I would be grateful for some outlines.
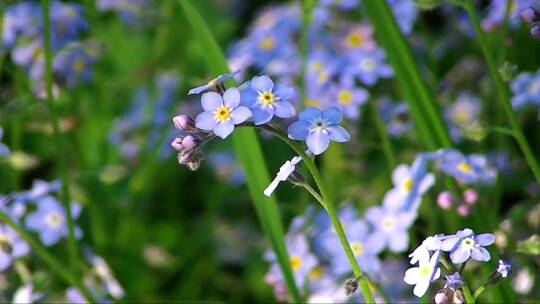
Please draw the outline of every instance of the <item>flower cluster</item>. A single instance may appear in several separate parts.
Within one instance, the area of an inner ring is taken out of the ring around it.
[[[81,82],[87,82],[91,80],[91,68],[95,61],[99,48],[95,42],[91,41],[82,42],[78,41],[79,36],[89,30],[88,24],[85,20],[83,10],[79,4],[56,1],[50,3],[52,50],[56,55],[53,60],[53,70],[57,83],[69,87]],[[44,76],[44,48],[43,19],[41,7],[37,2],[25,1],[6,8],[3,14],[2,35],[2,44],[4,49],[11,52],[11,57],[14,64],[25,69],[30,78],[34,81],[34,87],[37,93],[43,88]]]
[[[473,154],[466,156],[457,150],[451,149],[444,149],[436,152],[428,153],[423,154],[426,159],[435,161],[439,170],[445,174],[454,178],[460,183],[470,185],[480,183],[494,183],[497,175],[496,169],[489,165],[486,155]]]
[[[503,24],[506,14],[508,5],[509,7],[509,12],[508,20],[511,26],[515,28],[520,25],[520,13],[524,10],[533,6],[538,0],[521,0],[517,1],[509,0],[492,0],[487,10],[487,14],[485,18],[482,22],[482,27],[485,31],[489,31],[494,30],[496,26]],[[507,2],[511,1],[511,3]]]
[[[511,87],[513,94],[512,101],[512,105],[514,109],[518,109],[523,107],[527,105],[530,105],[537,108],[540,107],[540,69],[534,73],[523,72],[516,76],[516,78],[511,82]]]
[[[540,2],[532,0],[534,1],[529,3],[528,7],[524,7],[520,12],[520,15],[523,20],[531,25],[530,34],[536,38],[540,37]]]

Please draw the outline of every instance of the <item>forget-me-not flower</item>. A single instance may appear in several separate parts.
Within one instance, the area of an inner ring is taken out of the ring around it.
[[[346,142],[350,140],[350,135],[344,128],[339,125],[342,119],[341,111],[335,107],[328,108],[323,111],[313,107],[307,107],[299,116],[299,120],[289,126],[288,130],[289,138],[296,140],[305,140],[309,149],[313,154],[318,155],[322,153],[328,148],[330,140],[337,142]]]
[[[513,80],[511,84],[511,88],[513,93],[512,102],[513,109],[517,109],[528,104],[540,106],[540,70],[538,70],[535,74],[527,73],[521,73]]]
[[[0,224],[0,272],[8,268],[11,264],[13,259],[23,256],[29,253],[30,249],[27,243],[22,239],[19,236],[12,228],[4,224]]]
[[[233,78],[235,75],[239,73],[239,71],[235,71],[233,72],[220,75],[213,79],[207,82],[206,84],[193,88],[188,91],[188,95],[193,95],[215,90],[217,86],[221,85],[226,81]]]
[[[431,282],[437,280],[441,274],[441,270],[438,266],[438,262],[440,251],[436,251],[432,256],[427,258],[424,255],[419,261],[419,266],[410,268],[405,272],[404,280],[407,284],[411,285],[415,285],[413,290],[413,294],[418,297],[422,297],[428,289]]]
[[[477,261],[489,261],[491,257],[488,251],[482,247],[491,245],[495,242],[495,238],[493,234],[487,233],[475,235],[471,229],[466,228],[457,232],[455,236],[450,236],[442,242],[446,248],[452,247],[450,251],[450,258],[453,263],[457,264],[466,262],[470,258],[471,258]]]
[[[232,133],[235,125],[245,122],[251,115],[250,110],[246,107],[240,105],[240,101],[241,97],[238,88],[228,88],[222,96],[214,92],[208,92],[203,94],[201,98],[201,102],[204,112],[200,113],[196,118],[196,127],[203,130],[212,131],[217,136],[224,139]]]
[[[456,150],[449,149],[440,151],[437,154],[438,162],[438,166],[443,173],[449,175],[466,184],[471,184],[479,182],[483,182],[490,183],[494,181],[496,177],[496,171],[488,165],[486,156],[473,154],[468,156],[465,156]]]
[[[281,86],[275,86],[272,80],[266,75],[254,77],[249,83],[249,84],[241,93],[241,104],[249,108],[252,114],[252,118],[255,124],[258,125],[264,124],[270,121],[274,115],[281,118],[289,118],[295,116],[295,109],[289,101],[293,94],[293,90],[292,87],[280,85]]]
[[[369,95],[367,91],[361,88],[355,86],[353,78],[348,77],[342,77],[339,82],[339,84],[334,85],[331,89],[332,95],[332,105],[336,106],[340,108],[346,118],[353,119],[357,119],[359,116],[359,110],[360,106],[366,103],[368,99]]]
[[[390,78],[393,74],[393,70],[385,61],[385,54],[381,49],[377,49],[369,52],[359,51],[351,53],[349,57],[349,63],[345,68],[343,73],[356,77],[359,81],[368,86],[373,86],[381,78]]]
[[[94,58],[88,54],[84,48],[80,45],[74,45],[62,49],[55,57],[53,63],[53,70],[58,79],[62,80],[66,85],[68,87],[72,87],[81,82],[88,83],[92,78],[92,70],[91,68],[94,62]]]

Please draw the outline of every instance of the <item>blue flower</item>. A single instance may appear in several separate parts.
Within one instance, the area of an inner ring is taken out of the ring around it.
[[[378,106],[382,120],[386,124],[389,135],[394,138],[399,138],[403,136],[408,131],[412,130],[412,124],[409,118],[408,108],[406,103],[402,102],[394,103],[387,99],[382,99],[378,104]]]
[[[465,156],[456,150],[449,149],[447,150],[443,150],[437,153],[436,156],[438,160],[438,166],[443,173],[449,175],[466,184],[471,184],[479,182],[493,183],[496,177],[496,171],[488,165],[486,157],[479,155],[474,155]]]
[[[362,270],[370,274],[378,273],[380,267],[380,262],[377,256],[383,248],[383,243],[373,235],[369,233],[368,225],[363,220],[356,220],[352,221],[346,221],[344,228],[347,239],[351,247],[352,251]],[[331,268],[335,276],[341,276],[350,272],[350,265],[344,252],[340,244],[338,238],[332,227],[323,235],[322,244],[330,256]]]
[[[393,252],[401,252],[407,249],[409,239],[407,231],[408,229],[413,223],[416,216],[416,212],[404,211],[390,207],[388,201],[392,197],[387,194],[384,199],[383,207],[371,207],[366,211],[365,216],[366,220],[373,226],[374,230],[373,234],[379,243],[384,247],[388,247]]]
[[[94,62],[94,58],[88,54],[84,48],[80,45],[73,45],[63,49],[54,57],[53,68],[56,77],[70,88],[79,83],[87,83],[91,81],[92,77],[92,66]]]
[[[229,88],[222,96],[214,92],[208,92],[203,94],[201,98],[201,102],[204,112],[200,113],[196,118],[196,127],[202,130],[211,131],[217,136],[224,139],[233,132],[234,126],[244,122],[252,115],[248,108],[240,105],[240,91],[236,88]]]
[[[359,0],[321,0],[320,3],[321,6],[327,6],[329,7],[334,6],[338,7],[343,10],[350,10],[354,8],[359,4]]]
[[[0,156],[8,156],[10,154],[10,150],[6,145],[1,142],[0,143]],[[3,134],[3,128],[0,127],[0,141],[2,140]]]
[[[373,86],[381,78],[388,78],[393,75],[393,71],[389,65],[385,61],[385,55],[383,51],[377,48],[376,50],[369,52],[358,51],[350,54],[348,63],[343,73],[356,77],[359,81],[368,86]]]
[[[359,116],[359,110],[360,106],[366,103],[370,94],[362,88],[356,87],[352,78],[348,77],[341,77],[339,84],[333,86],[330,91],[332,92],[332,101],[336,101],[332,103],[332,104],[340,109],[345,117],[351,119],[357,119]]]
[[[203,85],[193,88],[188,91],[188,95],[198,94],[206,92],[215,90],[217,88],[216,87],[220,86],[226,81],[233,78],[240,71],[234,71],[236,72],[219,75],[215,78],[211,80],[207,83]]]
[[[520,108],[528,104],[540,106],[540,70],[533,74],[529,73],[521,73],[512,81],[511,85],[512,93],[513,91],[512,104],[513,108],[516,109]]]
[[[89,28],[88,24],[85,20],[83,10],[80,5],[73,3],[65,3],[58,1],[51,2],[50,12],[52,37],[52,46],[53,50],[57,50],[71,42],[75,41],[80,33],[86,32]]]
[[[453,274],[445,276],[445,280],[446,280],[444,288],[446,288],[450,289],[454,291],[458,290],[463,285],[463,281],[462,281],[459,273],[457,272],[456,272]]]
[[[417,6],[413,0],[387,0],[388,3],[394,15],[399,27],[404,34],[409,34],[412,32],[414,24],[417,18],[418,12]]]
[[[445,119],[450,122],[450,132],[453,140],[456,141],[460,139],[463,135],[463,131],[472,126],[477,125],[481,109],[480,100],[476,97],[466,92],[462,92],[458,97],[455,103],[451,104],[445,111]]]
[[[28,228],[37,232],[41,241],[47,246],[50,246],[58,243],[61,238],[67,237],[69,233],[66,216],[62,205],[54,196],[45,196],[37,201],[37,210],[26,217],[25,223]],[[78,204],[72,203],[71,213],[72,211],[73,220],[79,217],[81,209]],[[79,228],[75,227],[76,238],[81,236],[81,232]]]
[[[450,251],[450,258],[453,263],[457,264],[466,262],[470,258],[471,258],[477,261],[489,261],[491,257],[488,251],[482,247],[491,245],[495,242],[495,238],[493,234],[487,233],[475,235],[471,229],[466,228],[457,232],[455,236],[450,236],[443,241],[443,245],[444,249],[453,248],[449,250],[444,251]]]
[[[22,239],[19,236],[12,228],[4,224],[0,224],[0,271],[3,271],[8,268],[11,264],[13,259],[23,256],[29,253],[30,249],[27,243]]]
[[[496,26],[503,23],[505,19],[506,11],[508,0],[492,0],[490,5],[487,10],[487,14],[486,18],[482,22],[482,28],[487,31],[492,30]],[[512,0],[512,1],[508,18],[508,21],[511,26],[515,28],[521,24],[520,12],[525,9],[534,6],[535,0]]]
[[[293,94],[293,90],[292,87],[284,86],[278,86],[274,89],[274,84],[270,78],[266,76],[256,76],[251,81],[247,87],[241,92],[242,96],[241,104],[249,108],[252,114],[254,123],[257,125],[268,123],[274,115],[281,118],[289,118],[295,116],[295,109],[289,101]]]
[[[509,274],[510,275],[512,268],[511,264],[503,260],[499,260],[498,263],[498,265],[496,271],[500,277],[505,278],[507,278]]]
[[[337,142],[346,142],[350,140],[350,135],[344,128],[339,125],[342,119],[341,111],[335,107],[330,107],[323,111],[313,107],[307,107],[299,116],[299,120],[289,126],[288,130],[289,138],[296,140],[305,140],[309,149],[313,154],[318,155],[322,153],[328,148],[330,140]]]
[[[3,14],[2,35],[2,44],[3,48],[8,49],[12,48],[16,42],[21,37],[28,37],[37,35],[39,33],[42,22],[41,21],[41,9],[39,3],[26,1],[6,8]]]

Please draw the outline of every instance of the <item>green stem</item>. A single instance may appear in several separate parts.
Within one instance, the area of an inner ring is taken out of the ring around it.
[[[486,288],[485,284],[483,285],[482,285],[474,292],[473,297],[475,301],[483,292],[484,292]]]
[[[485,34],[481,28],[477,12],[472,0],[466,0],[464,7],[468,14],[475,29],[475,32],[478,40],[485,60],[487,64],[492,78],[495,83],[498,99],[506,115],[514,134],[514,136],[524,155],[532,172],[538,184],[540,184],[540,167],[534,155],[532,150],[527,141],[518,123],[517,117],[513,111],[509,95],[508,89],[498,74],[496,61],[487,41]]]
[[[71,203],[69,189],[69,181],[65,156],[67,153],[60,133],[58,117],[52,90],[52,57],[51,34],[50,5],[48,0],[42,0],[44,35],[45,77],[45,82],[47,97],[47,103],[50,113],[54,136],[58,151],[57,153],[62,184],[62,199],[65,209],[69,233],[68,244],[68,248],[71,268],[74,275],[78,277],[79,271],[77,242],[75,236],[73,218],[71,210]]]
[[[271,132],[292,148],[302,159],[313,178],[320,192],[332,225],[338,237],[354,274],[358,279],[361,293],[363,296],[366,303],[375,303],[373,296],[370,289],[370,283],[367,277],[363,273],[356,259],[345,234],[343,227],[339,219],[333,202],[329,195],[329,192],[324,181],[321,176],[319,171],[313,159],[307,155],[302,147],[290,139],[281,131],[269,126],[263,126],[262,128]]]
[[[326,209],[325,203],[319,193],[317,193],[317,191],[307,183],[303,183],[302,185],[306,190],[308,192],[320,203],[322,207]]]
[[[312,14],[313,9],[315,0],[302,0],[302,18],[300,38],[300,56],[301,60],[300,81],[300,95],[301,105],[305,106],[306,98],[305,89],[305,79],[307,67],[307,60],[309,44],[309,26],[311,22]]]
[[[465,303],[470,304],[474,304],[476,299],[476,298],[472,296],[471,292],[468,286],[464,283],[461,288],[463,292],[465,299]]]
[[[374,100],[370,100],[369,103],[371,107],[373,117],[377,131],[382,142],[383,152],[385,156],[389,168],[390,176],[393,169],[396,165],[396,158],[395,153],[392,146],[391,141],[385,126],[383,122],[376,104]]]
[[[21,228],[8,216],[4,212],[0,212],[0,221],[6,224],[16,231],[19,236],[26,241],[36,255],[41,258],[44,262],[48,264],[50,268],[58,273],[63,278],[65,282],[77,288],[89,302],[97,302],[95,300],[87,288],[81,281],[79,277],[69,271],[69,268],[66,267],[43,247],[41,244],[34,239],[25,231]]]

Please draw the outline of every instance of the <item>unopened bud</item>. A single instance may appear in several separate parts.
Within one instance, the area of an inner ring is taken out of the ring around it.
[[[198,144],[198,140],[193,136],[189,135],[185,137],[182,140],[181,144],[184,149],[188,150],[192,150],[197,147]]]
[[[351,279],[346,282],[345,291],[347,296],[349,296],[355,293],[358,288],[358,283],[357,279]]]
[[[434,303],[437,304],[447,304],[452,303],[451,298],[451,291],[447,289],[442,289],[435,294],[434,299]]]
[[[521,17],[525,22],[530,23],[540,21],[540,17],[536,10],[533,8],[529,7],[521,11],[520,14]]]
[[[464,296],[462,292],[458,290],[453,293],[453,301],[452,303],[456,304],[460,304],[465,303],[465,301]]]
[[[471,189],[469,189],[464,192],[464,196],[463,197],[465,202],[470,205],[474,205],[477,202],[478,198],[478,194],[475,190]]]
[[[452,193],[447,191],[444,191],[440,193],[437,198],[437,204],[443,209],[448,209],[452,206],[453,202],[453,197]]]
[[[532,36],[536,38],[540,38],[540,25],[537,24],[535,25],[531,28],[530,33]]]
[[[176,137],[171,143],[171,147],[173,147],[176,151],[181,152],[183,149],[183,138],[181,137]]]
[[[175,128],[182,130],[187,131],[193,130],[195,127],[195,123],[193,119],[186,115],[178,115],[173,118],[173,123]]]
[[[470,211],[470,207],[466,204],[463,204],[463,203],[458,206],[457,211],[460,216],[465,217],[469,215]]]

